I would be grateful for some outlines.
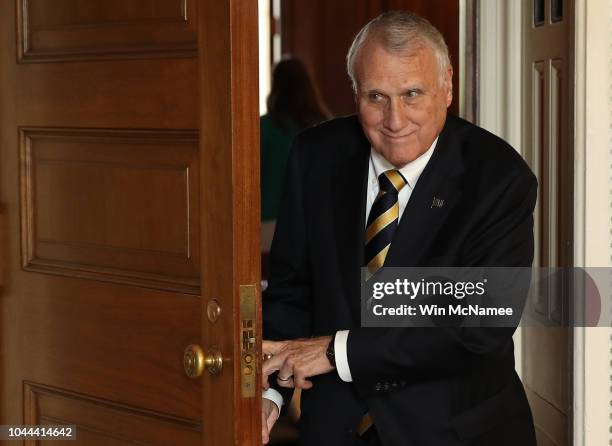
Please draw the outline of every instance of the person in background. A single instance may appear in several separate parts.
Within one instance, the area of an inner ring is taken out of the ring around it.
[[[297,132],[312,126],[329,118],[329,114],[318,94],[316,86],[310,77],[303,62],[295,58],[288,58],[279,62],[275,67],[273,73],[272,88],[267,100],[268,113],[260,117],[261,207],[261,220],[267,222],[276,220],[278,214],[288,157],[292,141]]]

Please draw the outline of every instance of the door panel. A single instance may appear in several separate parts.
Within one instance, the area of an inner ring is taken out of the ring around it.
[[[535,212],[535,253],[534,266],[539,267],[572,267],[573,201],[573,155],[571,113],[573,106],[569,89],[572,84],[571,55],[573,1],[565,1],[561,11],[557,2],[550,0],[523,0],[524,66],[524,100],[523,118],[524,132],[523,145],[526,156],[539,181],[538,202]],[[552,292],[541,296],[532,310],[551,326],[522,328],[523,379],[534,417],[539,446],[560,446],[570,444],[571,432],[571,357],[572,347],[571,330],[557,326],[567,319],[568,303],[562,292]]]
[[[259,247],[257,60],[256,6],[206,0],[97,1],[63,0],[17,0],[0,3],[0,228],[5,227],[0,254],[0,359],[0,424],[77,424],[77,445],[144,444],[149,445],[258,444],[261,400],[255,387],[245,398],[242,391],[245,381],[256,387],[260,362],[251,363],[253,377],[242,377],[240,285],[250,285],[255,314],[251,319],[251,339],[258,339]],[[222,372],[189,379],[183,368],[183,351],[190,343],[220,350],[224,361]],[[227,83],[226,97],[213,98],[203,90]],[[219,304],[220,314],[208,311],[213,299]],[[209,43],[212,38],[223,40],[220,47]]]
[[[50,128],[20,128],[21,197],[23,265],[25,270],[44,272],[140,285],[153,288],[199,293],[199,206],[198,202],[199,170],[197,133],[190,132],[62,129]]]
[[[134,444],[135,440],[141,444],[198,444],[200,435],[199,423],[187,422],[175,417],[157,415],[144,410],[137,410],[115,403],[29,383],[25,383],[24,389],[25,403],[25,424],[76,424],[78,431],[78,443],[89,445],[115,445]]]
[[[197,13],[195,0],[114,0],[87,2],[80,0],[58,0],[51,2],[44,0],[17,0],[18,26],[18,54],[20,62],[31,62],[128,58],[157,56],[161,57],[190,55],[195,57],[197,37]]]

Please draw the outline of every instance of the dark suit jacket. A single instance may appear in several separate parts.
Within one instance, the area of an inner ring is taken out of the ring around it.
[[[532,417],[523,388],[514,370],[512,328],[361,328],[360,323],[360,269],[363,265],[366,194],[370,146],[355,116],[331,120],[297,136],[290,158],[284,196],[272,246],[269,285],[263,300],[265,339],[284,339],[328,335],[343,329],[350,329],[347,348],[353,383],[344,383],[335,372],[313,378],[313,388],[302,393],[301,440],[304,445],[354,445],[356,427],[364,413],[370,411],[384,446],[535,445]],[[405,209],[384,266],[531,266],[533,257],[533,213],[536,197],[537,181],[523,160],[508,144],[490,133],[456,117],[448,116],[434,152],[419,180]],[[444,200],[444,207],[431,207],[433,196]],[[283,389],[285,401],[291,396]]]

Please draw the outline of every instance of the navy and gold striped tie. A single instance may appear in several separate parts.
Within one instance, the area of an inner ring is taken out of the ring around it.
[[[388,170],[379,176],[380,191],[373,205],[368,217],[365,238],[365,261],[370,273],[373,274],[383,265],[395,232],[398,226],[399,214],[399,210],[398,195],[401,189],[407,184],[406,180],[398,170]]]

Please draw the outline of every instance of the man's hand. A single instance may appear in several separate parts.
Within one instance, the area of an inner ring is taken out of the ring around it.
[[[279,416],[278,409],[277,405],[272,401],[263,397],[262,402],[262,443],[266,445],[269,441],[269,434],[273,427]]]
[[[263,387],[268,388],[268,376],[278,370],[277,382],[281,387],[309,389],[313,383],[306,378],[323,374],[335,370],[325,354],[332,336],[276,342],[272,341],[263,341],[263,354],[273,356],[263,363]]]

